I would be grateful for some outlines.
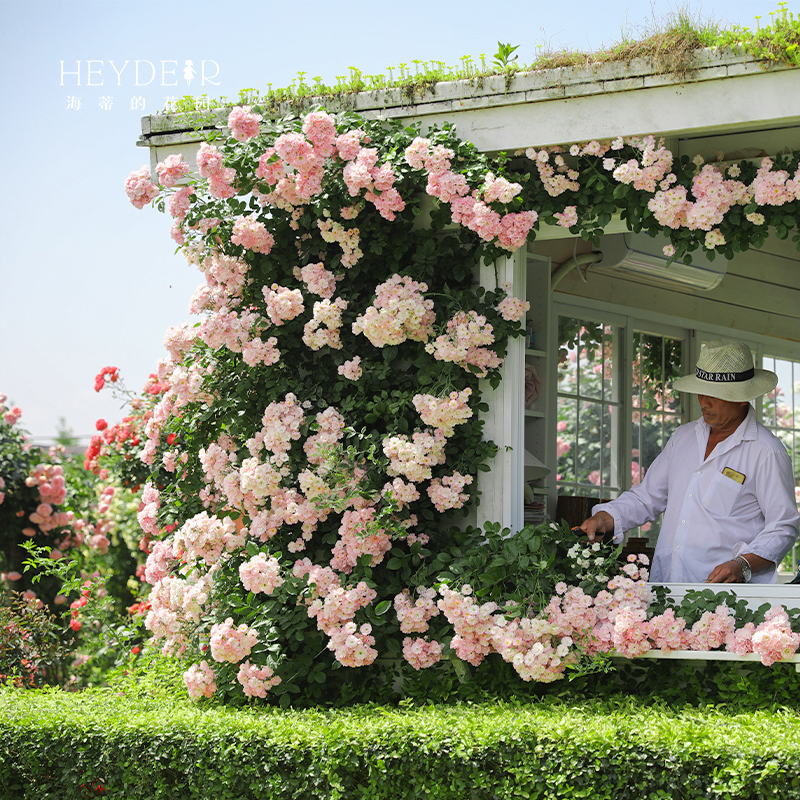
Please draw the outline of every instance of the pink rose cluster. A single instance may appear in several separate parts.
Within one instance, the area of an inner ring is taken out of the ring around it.
[[[216,146],[203,142],[196,156],[196,162],[200,176],[208,179],[208,190],[210,195],[216,199],[223,200],[233,198],[236,194],[236,188],[232,185],[237,176],[236,170],[230,167],[225,167],[223,155]]]
[[[375,638],[371,634],[371,625],[367,623],[357,626],[355,622],[349,621],[339,628],[331,631],[329,635],[328,649],[332,650],[336,659],[344,666],[358,667],[372,664],[379,653],[371,646],[375,644]]]
[[[563,157],[564,150],[561,146],[548,147],[537,151],[534,147],[526,150],[526,156],[535,163],[539,176],[544,188],[551,197],[557,197],[568,191],[578,191],[580,187],[578,171],[570,167]],[[579,148],[575,153],[571,152],[570,155],[580,155],[583,150]]]
[[[630,159],[626,162],[618,163],[613,159],[609,159],[612,163],[611,167],[614,178],[621,183],[633,185],[635,189],[651,193],[666,180],[668,184],[674,182],[676,176],[669,174],[673,161],[673,155],[664,145],[663,138],[657,142],[653,136],[625,138],[624,143],[631,146],[640,151],[640,158]]]
[[[459,392],[455,390],[446,397],[441,397],[425,394],[416,394],[412,400],[413,404],[423,422],[431,427],[441,429],[445,436],[449,437],[453,435],[455,426],[464,423],[472,417],[473,412],[469,405],[469,399],[472,393],[470,387]]]
[[[252,112],[250,106],[237,106],[232,109],[228,117],[227,124],[231,132],[231,136],[238,141],[243,142],[255,137],[259,134],[260,130],[259,123],[263,117]]]
[[[331,568],[324,568],[314,565],[307,559],[295,563],[294,572],[296,577],[306,577],[309,585],[316,590],[317,597],[308,604],[308,617],[317,619],[317,628],[329,637],[328,649],[332,650],[336,659],[345,666],[357,667],[372,663],[379,653],[371,646],[375,643],[369,624],[358,626],[354,621],[355,614],[362,608],[371,604],[378,594],[363,581],[348,589],[342,588],[339,578]]]
[[[365,199],[373,204],[382,216],[388,220],[394,220],[397,212],[403,211],[405,204],[394,185],[396,176],[389,162],[384,163],[381,167],[377,167],[378,151],[374,148],[361,147],[353,160],[348,161],[344,167],[342,175],[351,197],[355,197],[365,190]]]
[[[280,566],[277,558],[260,552],[258,555],[242,563],[239,567],[239,574],[242,585],[248,592],[257,593],[272,594],[277,588],[283,584],[283,579],[280,575]]]
[[[309,292],[317,295],[325,299],[331,299],[336,289],[336,275],[325,268],[322,262],[307,265],[301,268],[297,266],[294,270],[294,276],[305,283]]]
[[[182,655],[188,646],[189,637],[195,630],[206,610],[213,584],[213,569],[204,574],[192,573],[191,578],[183,578],[177,575],[169,575],[159,580],[154,584],[148,597],[149,609],[145,618],[145,628],[152,632],[154,641],[164,638],[163,655]]]
[[[325,411],[318,413],[315,418],[317,432],[308,437],[304,444],[304,450],[310,464],[323,464],[325,460],[325,448],[335,445],[342,438],[345,425],[345,419],[334,407],[328,407]]]
[[[363,555],[367,554],[371,556],[370,566],[375,566],[383,561],[384,556],[392,546],[391,536],[379,527],[374,519],[375,511],[374,506],[357,510],[345,510],[339,529],[339,538],[334,546],[330,564],[333,569],[346,574],[350,574]]]
[[[502,363],[502,359],[487,346],[495,342],[493,329],[484,316],[473,310],[457,312],[447,323],[445,332],[424,348],[438,360],[454,363],[482,378],[486,377],[489,369],[494,369]]]
[[[74,520],[74,511],[56,511],[54,507],[64,502],[67,492],[66,484],[63,474],[63,467],[59,464],[42,463],[32,468],[25,480],[26,486],[37,489],[39,503],[34,511],[28,517],[29,521],[38,527],[41,531],[46,533],[56,529],[72,525]],[[60,543],[62,547],[71,546],[70,535]],[[22,531],[27,535],[32,536],[35,530],[31,528],[27,528]],[[75,543],[79,544],[84,540],[81,534]],[[75,532],[80,533],[80,525]]]
[[[271,250],[275,243],[274,236],[266,228],[264,223],[258,220],[255,214],[247,216],[240,216],[235,219],[232,232],[231,242],[239,245],[246,249],[257,253],[268,254]]]
[[[400,478],[394,478],[393,482],[388,482],[383,486],[382,495],[386,496],[390,494],[393,500],[397,505],[398,509],[402,509],[407,505],[418,500],[420,495],[414,483],[406,483]]]
[[[693,178],[692,191],[696,201],[689,200],[686,187],[661,188],[648,203],[648,207],[661,224],[674,229],[683,227],[693,230],[703,230],[711,233],[713,228],[722,222],[725,215],[733,205],[747,203],[751,199],[751,195],[743,183],[733,180],[725,180],[723,175],[714,165],[707,165]]]
[[[356,381],[360,379],[363,373],[360,356],[356,356],[352,359],[346,361],[337,368],[338,373],[349,380]]]
[[[3,419],[9,426],[13,426],[18,422],[22,415],[21,407],[15,406],[9,409],[5,404],[7,399],[6,394],[0,394],[0,413]]]
[[[302,293],[297,289],[290,289],[274,284],[270,287],[263,287],[262,291],[267,307],[268,316],[274,325],[279,326],[285,322],[295,318],[304,311],[304,305]]]
[[[780,206],[800,198],[800,166],[792,177],[784,170],[772,170],[774,164],[770,158],[765,157],[751,186],[753,198],[758,205],[765,205]]]
[[[442,645],[435,640],[429,641],[423,638],[404,637],[403,642],[403,657],[414,669],[419,670],[429,668],[442,659]]]
[[[128,197],[133,206],[141,210],[148,203],[154,199],[159,195],[159,188],[152,182],[148,168],[144,166],[139,169],[130,173],[125,182],[125,190]]]
[[[324,241],[331,243],[337,243],[342,249],[341,263],[345,268],[353,267],[364,255],[359,246],[360,240],[360,233],[358,228],[346,228],[340,223],[334,220],[318,219],[317,226]]]
[[[145,534],[156,535],[160,532],[157,525],[157,516],[160,506],[160,493],[152,484],[148,482],[143,489],[142,495],[137,514],[137,518],[140,526]]]
[[[529,232],[539,217],[536,211],[513,212],[502,214],[491,208],[488,204],[494,202],[508,204],[521,190],[521,186],[488,173],[482,186],[471,192],[465,175],[451,171],[451,163],[455,152],[440,145],[431,145],[430,140],[418,136],[405,150],[405,160],[413,169],[424,169],[428,174],[427,193],[442,202],[450,204],[453,222],[464,226],[477,233],[484,241],[493,242],[507,250],[515,250],[526,241]]]
[[[171,541],[156,541],[153,545],[152,549],[147,558],[145,566],[144,580],[151,585],[155,585],[157,582],[170,575],[178,563],[172,548]]]
[[[237,679],[240,684],[246,697],[254,697],[265,698],[269,690],[281,683],[281,677],[274,675],[274,671],[269,667],[262,667],[252,664],[248,661],[244,661],[240,665],[237,675]]]
[[[409,277],[396,274],[376,287],[376,300],[357,318],[352,327],[353,333],[365,335],[375,347],[400,344],[408,339],[421,342],[427,341],[433,333],[433,324],[435,320],[434,304],[432,300],[423,298],[428,288],[425,283],[417,282]]]
[[[461,490],[466,486],[473,483],[473,475],[463,475],[457,471],[452,474],[431,480],[427,492],[436,509],[441,513],[451,509],[462,508],[469,500],[469,495]]]
[[[340,297],[333,301],[326,299],[315,302],[313,308],[313,317],[305,325],[302,340],[311,350],[318,350],[325,346],[335,349],[341,349],[342,345],[340,337],[340,331],[342,324],[342,313],[347,307],[348,303]]]
[[[194,701],[213,696],[217,689],[215,672],[205,659],[198,664],[194,664],[184,673],[183,677],[189,697]]]
[[[423,587],[417,590],[418,597],[413,603],[409,591],[405,590],[394,597],[394,607],[400,627],[401,633],[423,633],[428,631],[428,620],[439,615],[439,610],[436,604],[436,589]]]
[[[497,305],[496,309],[506,321],[513,322],[517,322],[521,321],[530,309],[530,302],[524,301],[512,296],[507,296]]]
[[[188,214],[191,207],[191,197],[196,194],[193,186],[184,186],[169,198],[167,206],[168,211],[175,221],[171,229],[171,238],[180,246],[186,245],[186,230],[181,226]]]
[[[33,467],[25,481],[26,486],[37,489],[41,502],[57,505],[64,502],[67,493],[65,480],[63,474],[63,466],[59,464],[47,464],[43,463]]]
[[[288,392],[283,401],[270,403],[266,408],[262,417],[262,429],[255,434],[254,438],[247,441],[247,446],[253,456],[257,455],[260,449],[264,448],[273,454],[272,459],[274,464],[279,465],[285,463],[288,459],[288,453],[292,442],[300,439],[300,428],[305,420],[305,414],[295,395]]]
[[[383,441],[383,452],[391,460],[386,472],[391,476],[404,476],[414,483],[430,479],[432,474],[431,467],[445,463],[445,455],[446,437],[441,429],[435,429],[433,434],[419,431],[415,431],[410,439],[406,434],[402,434],[386,437]]]
[[[175,533],[172,544],[173,550],[177,557],[184,557],[188,560],[201,560],[209,566],[217,563],[225,552],[230,553],[244,546],[245,534],[237,532],[235,522],[228,515],[222,520],[203,511],[185,522]]]
[[[496,178],[493,173],[489,172],[485,175],[484,184],[481,190],[484,202],[488,203],[493,202],[498,202],[506,205],[512,201],[522,190],[521,184],[509,182],[507,179],[501,176]]]
[[[234,664],[238,663],[251,654],[253,647],[258,640],[258,633],[243,623],[238,626],[234,626],[233,618],[229,617],[223,622],[213,625],[210,632],[209,641],[210,650],[213,660],[220,662],[228,662]]]
[[[565,207],[563,211],[555,213],[554,216],[557,220],[559,226],[569,229],[577,225],[578,221],[577,207],[573,205]]]
[[[266,195],[255,189],[253,194],[264,204],[270,204],[290,211],[322,192],[326,166],[339,171],[352,197],[363,193],[364,200],[372,203],[384,218],[391,220],[406,206],[395,186],[396,174],[388,161],[378,166],[378,150],[361,145],[368,140],[363,131],[356,129],[337,135],[334,119],[323,110],[307,114],[302,125],[302,133],[286,133],[277,137],[273,145],[261,155],[255,177],[274,188]],[[343,263],[349,266],[359,259],[354,247]]]
[[[167,188],[174,188],[175,184],[189,174],[190,167],[181,154],[173,154],[166,157],[164,161],[157,164],[156,170],[158,174],[161,185]]]

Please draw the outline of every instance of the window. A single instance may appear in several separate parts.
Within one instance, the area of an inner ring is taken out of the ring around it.
[[[682,374],[683,336],[670,333],[648,331],[643,321],[610,315],[603,319],[592,319],[580,313],[570,314],[565,311],[558,315],[558,337],[557,434],[556,445],[558,494],[601,499],[612,498],[639,482],[682,420],[681,397],[671,389],[671,382]],[[655,545],[660,524],[658,520],[628,534],[648,538],[650,544]]]
[[[559,353],[557,399],[557,482],[559,494],[600,498],[616,496],[623,487],[620,478],[618,452],[613,443],[618,439],[618,429],[622,411],[618,356],[620,333],[619,327],[611,324],[568,316],[559,316]]]

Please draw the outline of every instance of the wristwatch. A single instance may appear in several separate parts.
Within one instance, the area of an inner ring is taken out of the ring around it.
[[[739,564],[741,568],[742,572],[742,579],[744,583],[748,583],[751,579],[752,571],[749,562],[745,558],[741,556],[737,556],[732,560]]]

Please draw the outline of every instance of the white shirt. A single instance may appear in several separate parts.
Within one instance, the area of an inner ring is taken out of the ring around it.
[[[614,542],[621,542],[624,532],[654,519],[665,512],[649,577],[653,582],[704,582],[715,567],[743,553],[752,553],[772,562],[777,566],[752,575],[753,583],[775,583],[777,576],[777,567],[798,537],[798,514],[791,461],[782,443],[755,419],[755,411],[750,406],[747,416],[734,433],[715,446],[708,458],[704,459],[710,428],[702,419],[679,427],[647,472],[643,482],[611,502],[594,506],[593,514],[604,510],[614,518]],[[734,478],[722,474],[727,467]]]

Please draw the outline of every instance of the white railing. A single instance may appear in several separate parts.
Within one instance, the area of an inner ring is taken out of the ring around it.
[[[709,589],[719,593],[730,593],[746,601],[748,608],[755,610],[766,603],[773,605],[781,605],[788,610],[800,610],[800,585],[774,584],[737,584],[735,589],[722,588],[722,585],[714,585],[690,583],[651,583],[653,587],[663,586],[668,588],[671,599],[679,603],[689,591],[700,591]],[[760,657],[756,652],[742,655],[722,650],[707,651],[679,650],[666,652],[659,650],[652,650],[636,658],[708,661],[725,661],[760,662]],[[787,659],[782,659],[781,663],[793,663],[797,672],[800,672],[800,652]],[[616,660],[624,660],[626,656],[611,656]]]

